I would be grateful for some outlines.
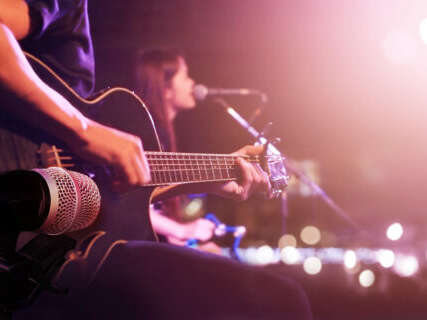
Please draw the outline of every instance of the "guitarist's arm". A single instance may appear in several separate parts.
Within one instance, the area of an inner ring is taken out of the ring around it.
[[[232,181],[224,183],[219,182],[207,183],[185,184],[156,188],[153,193],[153,201],[160,201],[172,197],[183,194],[206,192],[216,194],[227,198],[231,198],[240,201],[248,199],[253,194],[259,193],[265,195],[268,199],[272,198],[271,187],[267,174],[257,165],[253,165],[246,161],[242,158],[238,158],[238,162],[241,173],[241,178],[236,181]],[[252,146],[248,145],[233,153],[239,155],[257,155],[263,152],[263,146]]]
[[[62,139],[70,148],[75,153],[85,159],[112,166],[117,175],[118,181],[125,185],[140,185],[146,183],[150,180],[149,170],[140,139],[132,135],[104,126],[85,117],[62,96],[44,83],[34,72],[22,51],[17,40],[23,39],[30,34],[32,24],[27,4],[20,0],[1,0],[0,5],[0,94],[10,98],[15,98],[22,102],[19,106],[0,103],[0,111],[10,113],[28,123],[33,122],[32,124]]]

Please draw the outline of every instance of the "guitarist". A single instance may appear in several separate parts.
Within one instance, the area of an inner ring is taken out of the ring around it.
[[[123,187],[140,186],[151,179],[141,140],[136,136],[105,126],[86,117],[48,84],[42,80],[29,64],[23,53],[23,49],[43,59],[82,96],[88,96],[94,88],[94,65],[92,44],[87,13],[87,0],[1,0],[0,5],[0,98],[1,117],[0,150],[0,172],[19,168],[29,169],[38,165],[25,153],[35,151],[35,144],[27,143],[29,139],[38,142],[39,133],[59,138],[73,153],[86,160],[111,167],[116,181]],[[209,319],[242,318],[282,319],[287,316],[291,319],[310,319],[310,314],[304,294],[293,282],[260,270],[236,264],[231,261],[151,242],[140,241],[137,245],[124,245],[113,251],[89,290],[75,291],[66,297],[45,293],[35,303],[34,307],[16,314],[16,318],[31,319],[75,319],[78,315],[83,319],[93,318],[160,319],[172,318]],[[268,185],[244,160],[239,159],[243,178],[241,182],[224,185],[215,184],[211,189],[241,199],[247,198],[252,192],[264,190],[268,193]],[[184,192],[195,190],[184,187],[167,188],[157,194],[158,199]]]

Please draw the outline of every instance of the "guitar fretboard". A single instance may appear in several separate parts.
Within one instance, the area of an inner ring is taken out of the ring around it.
[[[201,182],[214,181],[223,181],[236,180],[238,176],[236,168],[238,156],[217,154],[205,154],[162,152],[145,152],[151,172],[151,177],[152,181],[149,185],[153,186],[158,185]],[[247,160],[257,161],[258,160],[248,159]]]

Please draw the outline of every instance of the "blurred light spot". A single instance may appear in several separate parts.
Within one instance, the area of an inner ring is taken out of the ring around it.
[[[394,64],[402,64],[410,62],[416,55],[416,46],[417,46],[415,38],[409,34],[401,31],[396,31],[388,34],[385,39],[383,43],[384,54],[387,60]]]
[[[259,247],[256,252],[256,260],[258,264],[268,264],[273,262],[274,260],[274,251],[270,246],[266,245]]]
[[[257,249],[253,247],[248,247],[244,252],[245,259],[247,263],[252,264],[257,264]]]
[[[367,269],[366,269],[359,274],[359,281],[360,285],[364,287],[368,287],[372,286],[375,281],[375,276],[373,272],[371,270]]]
[[[395,260],[395,256],[393,251],[386,249],[382,249],[377,252],[377,259],[380,264],[385,268],[389,268],[393,266]]]
[[[306,273],[313,275],[317,274],[321,271],[322,265],[321,261],[319,258],[315,257],[308,257],[304,262],[303,267]]]
[[[422,40],[426,45],[427,43],[427,17],[420,22],[419,29],[419,34]]]
[[[301,256],[299,252],[296,248],[291,246],[286,246],[288,247],[284,247],[281,251],[281,258],[284,263],[289,264],[294,264],[298,263],[301,259]]]
[[[196,215],[201,209],[203,205],[203,203],[202,199],[198,198],[194,198],[196,199],[192,199],[188,204],[185,209],[185,214],[190,217]]]
[[[394,223],[390,225],[387,230],[387,236],[390,240],[395,241],[401,238],[403,234],[403,228],[401,224],[399,223]]]
[[[302,241],[307,244],[312,245],[314,245],[320,241],[321,237],[320,230],[314,226],[307,226],[303,228],[300,235]]]
[[[295,237],[293,235],[289,234],[285,234],[279,239],[279,243],[278,244],[279,248],[283,248],[288,246],[292,247],[296,247],[297,242]]]
[[[349,250],[345,252],[344,257],[344,264],[346,268],[351,269],[355,267],[357,263],[357,259],[356,254],[353,250]]]
[[[419,266],[417,258],[413,256],[398,255],[396,258],[394,265],[394,269],[399,276],[408,277],[414,275],[418,270]]]

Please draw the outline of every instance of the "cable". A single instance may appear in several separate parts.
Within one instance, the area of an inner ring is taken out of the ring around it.
[[[223,223],[212,213],[207,213],[205,219],[212,221],[216,227],[213,234],[217,237],[222,237],[228,233],[232,233],[234,237],[233,244],[231,250],[231,257],[239,261],[242,261],[238,253],[238,250],[241,240],[246,233],[246,227],[242,226],[229,226]],[[199,242],[200,241],[194,238],[190,238],[192,239],[187,240],[187,246],[193,248],[197,248]]]

